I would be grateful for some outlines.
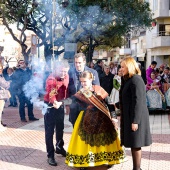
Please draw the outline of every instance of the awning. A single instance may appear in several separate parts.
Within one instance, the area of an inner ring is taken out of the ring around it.
[[[137,57],[145,57],[145,54],[147,53],[140,53],[142,54],[137,54]]]

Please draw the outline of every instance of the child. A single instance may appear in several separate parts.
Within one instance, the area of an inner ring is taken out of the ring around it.
[[[75,167],[83,168],[118,164],[124,161],[125,156],[123,148],[120,146],[120,142],[116,128],[114,125],[116,125],[116,121],[113,120],[112,124],[110,113],[105,104],[104,100],[108,95],[104,89],[97,85],[92,85],[93,75],[90,71],[85,71],[81,73],[80,78],[81,84],[83,88],[79,91],[72,97],[64,100],[62,102],[64,105],[68,105],[73,102],[77,102],[78,106],[76,107],[80,107],[80,113],[78,118],[76,121],[68,149],[66,157],[66,161],[65,161],[68,166]],[[61,102],[55,102],[53,106],[57,108],[61,105]]]

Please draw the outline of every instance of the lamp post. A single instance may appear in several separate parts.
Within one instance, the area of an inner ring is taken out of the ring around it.
[[[53,4],[52,17],[52,30],[51,28],[52,34],[52,57],[54,61],[55,59],[55,55],[54,46],[55,48],[54,41],[55,37],[53,36],[55,36],[54,32],[55,32],[54,24],[56,16],[56,0],[53,0]]]
[[[38,36],[38,58],[40,58],[40,50],[39,43],[40,41]]]
[[[55,33],[55,27],[54,29],[55,24],[56,14],[56,0],[53,0],[53,4],[52,17],[52,42],[53,54],[53,58],[55,58],[54,50],[55,52],[54,48],[55,49],[54,39],[55,39],[54,35],[55,37],[54,31]],[[69,1],[67,0],[63,0],[62,3],[61,2],[63,8],[65,8],[69,5]]]
[[[51,33],[52,37],[51,39],[52,45],[52,57],[54,61],[55,59],[55,42],[54,44],[55,38],[55,26],[56,12],[56,0],[53,0],[53,4],[52,15],[52,22],[51,27],[52,35]],[[61,4],[63,8],[66,8],[69,4],[69,0],[63,0]]]

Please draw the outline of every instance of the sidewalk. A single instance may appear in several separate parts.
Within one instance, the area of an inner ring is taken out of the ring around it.
[[[59,155],[56,155],[56,159],[59,165],[56,167],[49,166],[47,162],[45,142],[44,135],[44,131],[43,116],[39,110],[34,109],[35,118],[36,117],[41,119],[39,121],[31,122],[32,121],[24,122],[20,121],[18,112],[18,108],[6,107],[4,110],[3,118],[3,122],[7,124],[7,130],[3,132],[0,132],[0,170],[76,170],[76,168],[69,168],[64,162],[65,158]],[[143,149],[142,166],[142,170],[169,170],[170,164],[170,114],[164,114],[160,113],[150,115],[150,120],[151,128],[153,143],[151,146],[142,148]],[[116,165],[109,169],[111,170],[132,170],[132,164],[130,150],[126,149],[128,161],[122,164]],[[65,149],[67,149],[71,134],[72,130],[72,126],[68,120],[68,116],[65,116],[65,128],[64,132]],[[101,170],[98,167],[97,170]]]

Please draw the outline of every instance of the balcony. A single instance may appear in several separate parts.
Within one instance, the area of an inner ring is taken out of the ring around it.
[[[170,32],[160,32],[158,33],[153,35],[152,38],[152,48],[163,47],[169,47],[170,45]]]
[[[131,55],[131,49],[129,48],[121,48],[119,51],[119,55]]]
[[[153,8],[154,16],[153,14],[153,19],[160,18],[169,17],[170,16],[169,9],[169,2],[170,4],[169,0],[158,0],[158,3],[156,7],[158,8],[154,10]]]

